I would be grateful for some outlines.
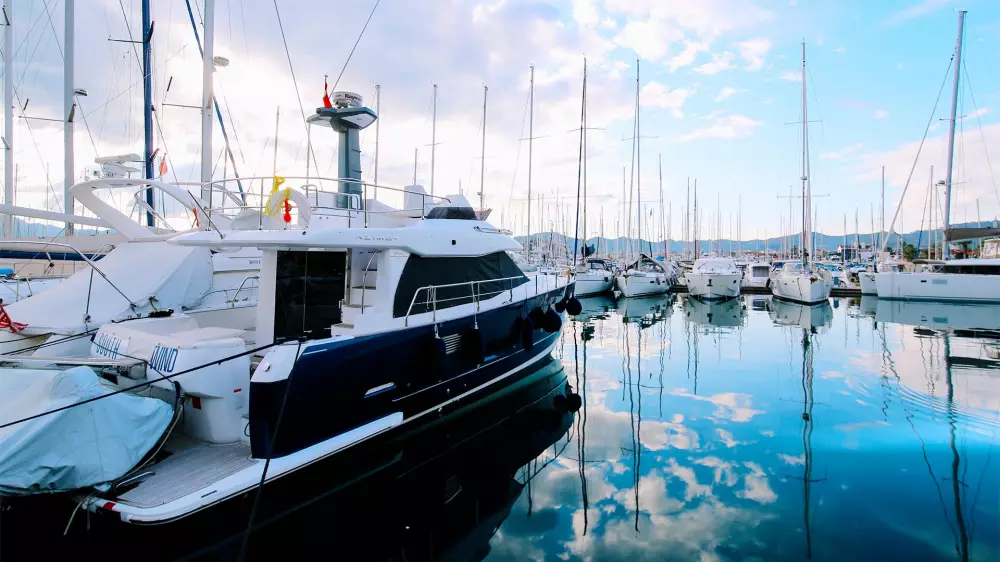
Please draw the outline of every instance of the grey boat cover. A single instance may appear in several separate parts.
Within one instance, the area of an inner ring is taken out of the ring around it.
[[[96,486],[110,482],[126,474],[154,447],[172,421],[173,407],[162,400],[122,393],[0,429],[0,495],[26,495],[61,492]],[[26,369],[0,369],[0,426],[39,413],[110,393],[111,389],[102,385],[92,369],[81,366],[64,370]]]

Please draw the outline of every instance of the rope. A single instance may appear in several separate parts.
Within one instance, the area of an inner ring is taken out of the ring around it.
[[[334,84],[332,89],[336,90],[338,84],[357,47],[367,28],[381,0],[376,0],[376,1],[369,16],[347,58]],[[277,0],[274,0],[276,12],[277,10]],[[282,31],[282,37],[284,41],[284,34]],[[280,24],[280,17],[279,19],[279,26]],[[287,44],[286,46],[286,53],[287,51]]]
[[[927,137],[943,91],[947,81],[948,74],[954,61],[954,56],[953,54],[947,68],[931,113],[926,126],[910,171],[894,215],[889,227],[887,233],[893,232],[893,228],[902,208],[905,195],[908,189],[914,173],[921,152]],[[886,252],[890,236],[887,234],[882,246],[880,252]]]
[[[998,204],[1000,204],[1000,191],[998,191],[996,180],[994,173],[985,138],[979,112],[976,104],[967,68],[967,64],[963,64],[963,69],[965,73],[966,82],[968,86],[971,100],[973,104],[974,111],[982,140],[987,163],[993,185],[994,191],[997,198]]]

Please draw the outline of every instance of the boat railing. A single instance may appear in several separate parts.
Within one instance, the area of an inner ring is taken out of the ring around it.
[[[248,276],[241,282],[233,296],[231,300],[227,301],[233,306],[231,307],[235,308],[240,293],[249,281],[254,280],[258,282],[257,288],[259,291],[259,276],[255,275],[251,276]]]
[[[481,308],[481,301],[503,293],[509,292],[513,300],[514,280],[527,279],[524,275],[439,285],[429,285],[418,288],[414,293],[404,319],[404,326],[409,326],[408,322],[415,305],[431,306],[432,321],[435,325],[435,333],[437,329],[437,320],[436,315],[439,304],[455,301],[466,301],[471,299],[471,303],[476,305],[474,316],[474,322],[478,325],[477,315]],[[470,290],[468,295],[461,295],[452,297],[438,298],[437,293],[439,289],[461,288],[467,286]],[[481,285],[488,283],[500,283],[506,281],[510,282],[510,287],[497,291],[491,291],[483,292]],[[426,299],[418,303],[417,298],[422,292],[426,294]],[[536,280],[536,292],[537,290],[537,278]]]
[[[333,178],[302,176],[281,176],[284,182],[305,182],[293,189],[303,192],[312,209],[322,210],[347,211],[346,217],[350,223],[355,213],[360,214],[364,221],[364,227],[368,228],[370,215],[406,212],[418,212],[421,219],[426,218],[429,207],[445,202],[452,202],[447,197],[431,195],[419,190],[401,188],[367,182],[352,178]],[[207,192],[210,203],[216,199],[213,194],[217,191],[224,195],[223,204],[219,206],[209,205],[206,213],[228,216],[247,209],[267,211],[272,195],[267,187],[269,181],[274,186],[275,176],[257,176],[253,177],[229,178],[207,182],[178,182],[177,186],[190,187],[197,187],[201,193]],[[382,210],[370,210],[365,202],[371,200],[377,200],[378,190],[402,194],[405,200],[406,195],[415,195],[420,197],[420,207]],[[226,188],[226,184],[237,181],[251,183],[260,182],[260,190],[256,193],[245,192],[238,194]],[[361,193],[345,193],[327,190],[321,187],[325,181],[337,184],[353,184],[361,187]],[[321,196],[329,196],[334,201],[334,206],[322,205]],[[226,205],[227,200],[235,204]],[[369,198],[370,191],[375,197]]]
[[[365,306],[365,299],[366,293],[368,286],[367,280],[370,269],[372,262],[375,258],[380,252],[380,250],[375,250],[377,251],[372,252],[363,273],[362,283],[361,308],[361,314],[364,314]]]

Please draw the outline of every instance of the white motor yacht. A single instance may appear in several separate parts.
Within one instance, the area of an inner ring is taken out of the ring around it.
[[[748,263],[744,270],[742,282],[742,286],[747,287],[763,288],[768,286],[768,282],[770,277],[771,268],[770,264],[766,262],[757,261]]]
[[[524,275],[508,254],[522,248],[509,234],[480,219],[462,195],[433,198],[418,188],[403,190],[404,209],[395,209],[366,197],[358,177],[339,180],[339,192],[330,201],[325,227],[313,228],[303,221],[272,228],[198,230],[155,242],[122,244],[102,260],[91,293],[68,292],[82,283],[75,275],[55,289],[10,306],[12,320],[29,309],[16,307],[59,293],[58,320],[97,331],[93,339],[80,337],[86,353],[7,354],[0,359],[0,496],[69,495],[78,507],[136,525],[168,523],[241,497],[381,434],[428,423],[518,381],[546,359],[558,342],[565,311],[576,315],[583,307],[573,296],[572,276]],[[249,342],[244,330],[205,324],[196,306],[212,291],[212,255],[235,256],[257,252],[259,286],[251,313],[255,342]],[[374,121],[374,111],[357,105],[321,108],[311,120],[341,132],[340,161],[356,172],[358,130]],[[136,281],[118,284],[129,261]],[[78,296],[94,307],[80,310]]]
[[[688,291],[691,296],[705,300],[729,299],[738,296],[740,292],[742,276],[739,271],[734,260],[726,257],[709,257],[707,258],[700,258],[695,261],[691,271],[685,274]]]

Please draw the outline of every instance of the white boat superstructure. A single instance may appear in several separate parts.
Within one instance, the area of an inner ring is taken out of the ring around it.
[[[646,254],[641,254],[639,259],[627,267],[615,277],[615,284],[621,295],[627,298],[666,293],[670,285],[666,270],[664,266]]]
[[[946,261],[935,270],[928,272],[882,272],[875,274],[877,295],[882,299],[921,300],[949,302],[1000,302],[1000,258],[975,258]]]
[[[742,281],[742,286],[747,287],[763,288],[768,286],[768,282],[770,278],[771,266],[768,262],[756,261],[747,263],[744,269]]]
[[[734,298],[740,294],[742,276],[733,259],[725,257],[710,257],[708,258],[700,258],[695,261],[691,271],[685,274],[688,291],[690,295],[696,298],[707,300],[714,300]]]
[[[614,285],[615,277],[612,265],[607,260],[595,258],[588,258],[585,264],[577,268],[575,279],[575,295],[579,297],[602,294],[610,292]]]

